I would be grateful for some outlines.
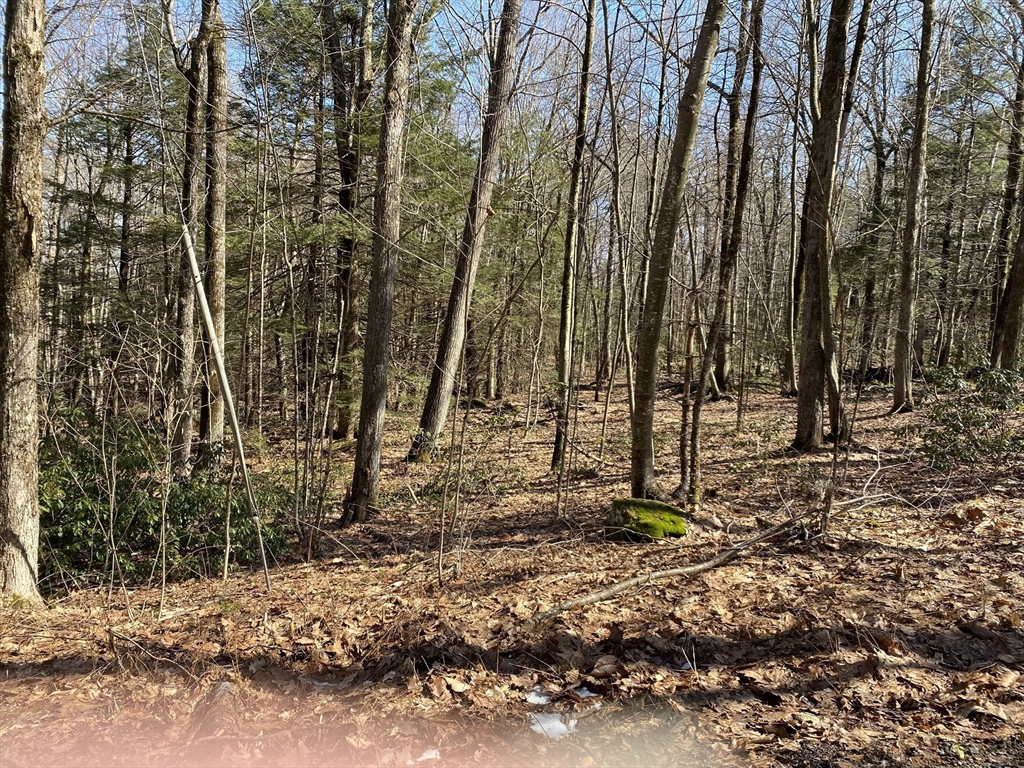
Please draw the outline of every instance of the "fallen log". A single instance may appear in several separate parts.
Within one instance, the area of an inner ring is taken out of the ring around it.
[[[814,509],[793,517],[725,550],[718,555],[703,562],[666,570],[656,571],[617,583],[605,589],[566,601],[548,610],[536,614],[529,620],[531,625],[539,625],[571,609],[603,601],[634,588],[644,586],[658,580],[677,577],[691,577],[710,570],[726,563],[744,551],[764,542],[793,527],[798,523],[822,511]]]

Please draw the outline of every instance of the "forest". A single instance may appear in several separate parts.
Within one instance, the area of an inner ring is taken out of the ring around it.
[[[69,0],[5,0],[0,188],[0,764],[7,766],[768,766],[810,768],[1024,765],[1024,360],[1024,7],[1019,0],[487,0]]]

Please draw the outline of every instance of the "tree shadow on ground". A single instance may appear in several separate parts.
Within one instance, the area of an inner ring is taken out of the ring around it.
[[[18,745],[6,749],[9,766],[40,765],[67,750],[66,739],[77,745],[75,765],[404,765],[432,747],[444,750],[446,765],[483,761],[497,765],[721,765],[722,755],[702,744],[708,719],[727,717],[740,706],[756,715],[746,729],[772,739],[796,739],[801,725],[790,716],[795,709],[813,709],[837,718],[854,718],[871,686],[918,672],[963,672],[1024,661],[1024,633],[1019,629],[993,630],[973,625],[904,624],[889,633],[848,622],[840,625],[806,614],[784,631],[757,635],[739,631],[716,635],[682,629],[666,636],[657,626],[642,636],[623,636],[612,623],[604,640],[588,641],[560,619],[536,629],[507,623],[484,638],[466,638],[463,628],[442,620],[426,628],[418,617],[388,630],[393,640],[344,665],[318,661],[314,646],[260,647],[207,656],[190,647],[170,647],[145,638],[111,634],[106,645],[82,654],[0,664],[0,679],[28,686],[45,684],[55,691],[101,691],[93,708],[65,709],[60,696],[22,727]],[[207,681],[227,676],[243,684],[232,724],[210,737]],[[428,715],[373,718],[359,703],[366,695],[385,691],[433,702]],[[907,699],[889,702],[897,719],[950,718],[950,702],[919,696],[906,714]],[[579,735],[555,743],[530,731],[529,712],[560,715],[563,726],[575,719]],[[523,708],[528,686],[547,680],[553,683],[550,706]],[[184,716],[170,717],[173,697],[192,698]],[[139,694],[138,680],[161,688],[155,700]],[[879,755],[896,748],[895,734],[875,744]],[[678,750],[687,745],[693,762],[680,762]],[[771,670],[784,668],[793,673],[775,676]],[[722,672],[707,683],[708,671]],[[584,686],[597,697],[580,695]],[[35,737],[61,741],[36,743]],[[504,707],[512,697],[521,704]]]

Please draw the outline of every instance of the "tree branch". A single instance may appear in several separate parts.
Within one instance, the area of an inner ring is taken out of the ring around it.
[[[530,623],[535,626],[539,625],[564,612],[578,607],[603,601],[636,587],[645,586],[657,580],[676,577],[689,578],[724,564],[745,550],[764,542],[793,527],[798,523],[821,511],[815,508],[785,521],[729,548],[711,559],[688,566],[648,573],[613,585],[603,590],[572,599],[532,617]]]

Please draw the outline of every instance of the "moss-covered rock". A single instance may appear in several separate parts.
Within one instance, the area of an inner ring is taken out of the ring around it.
[[[431,464],[433,460],[433,450],[428,446],[423,446],[414,452],[410,452],[407,456],[407,462],[412,463]]]
[[[606,537],[612,540],[637,541],[648,541],[669,537],[686,535],[686,522],[678,508],[660,501],[628,498],[615,499],[605,523]]]

